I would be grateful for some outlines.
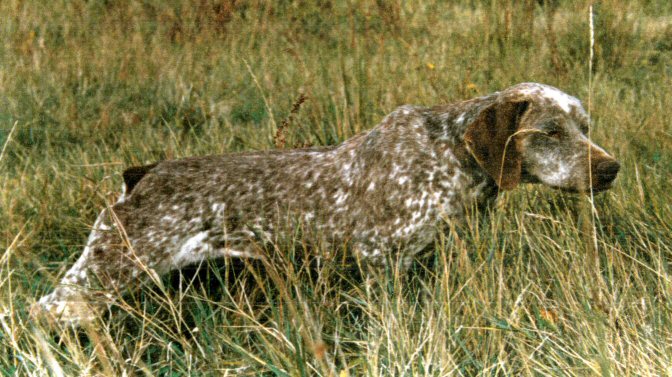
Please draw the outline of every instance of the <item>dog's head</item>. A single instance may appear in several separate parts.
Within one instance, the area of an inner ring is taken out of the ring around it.
[[[494,103],[481,110],[472,123],[468,125],[465,135],[466,145],[478,163],[496,182],[501,189],[511,189],[521,182],[542,183],[555,188],[574,192],[601,191],[610,188],[620,168],[619,163],[604,150],[589,140],[586,135],[589,123],[589,119],[579,100],[555,88],[543,84],[525,83],[509,88],[499,93]]]

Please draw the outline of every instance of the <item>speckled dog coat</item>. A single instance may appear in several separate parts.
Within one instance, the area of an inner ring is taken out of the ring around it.
[[[282,232],[300,227],[304,238],[326,250],[344,248],[358,257],[380,262],[394,253],[406,261],[433,241],[440,223],[459,220],[468,208],[480,208],[492,202],[499,190],[512,188],[521,182],[539,182],[562,189],[577,191],[607,189],[618,173],[618,163],[603,150],[589,141],[584,135],[589,119],[577,99],[547,85],[524,83],[484,97],[437,107],[402,106],[384,118],[379,125],[336,146],[304,149],[251,152],[181,159],[128,169],[124,174],[124,190],[117,203],[102,212],[95,223],[82,256],[65,276],[54,292],[40,299],[34,310],[37,314],[46,312],[63,321],[75,322],[93,317],[91,287],[111,298],[115,291],[138,283],[150,270],[160,274],[206,258],[223,257],[262,258],[267,244],[275,242]]]

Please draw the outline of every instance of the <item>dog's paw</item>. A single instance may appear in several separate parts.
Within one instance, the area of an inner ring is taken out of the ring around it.
[[[30,318],[35,321],[51,326],[57,325],[64,326],[80,327],[85,324],[93,322],[100,315],[100,305],[93,304],[80,293],[67,288],[60,287],[50,294],[42,297],[30,307]]]

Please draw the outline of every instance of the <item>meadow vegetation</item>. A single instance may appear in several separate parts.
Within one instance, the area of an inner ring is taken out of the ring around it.
[[[0,12],[0,374],[9,376],[30,375],[307,375],[369,376],[518,375],[672,375],[672,112],[672,3],[662,0],[602,1],[594,5],[595,57],[589,76],[588,1],[334,1],[326,0],[238,1],[216,0],[70,1],[2,0]],[[490,216],[473,215],[466,227],[449,229],[405,274],[394,268],[361,272],[356,264],[318,263],[301,256],[305,245],[292,237],[273,246],[271,264],[222,261],[196,266],[129,292],[101,321],[80,331],[52,331],[27,317],[29,305],[50,290],[79,255],[97,213],[116,199],[124,167],[165,159],[255,149],[335,144],[373,126],[399,104],[440,104],[481,95],[524,81],[547,82],[581,98],[592,115],[591,138],[618,157],[623,167],[614,189],[593,199],[529,185],[504,194]]]

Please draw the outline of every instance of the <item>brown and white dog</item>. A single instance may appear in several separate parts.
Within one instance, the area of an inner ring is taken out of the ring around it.
[[[124,189],[117,203],[99,213],[82,255],[51,294],[41,297],[31,313],[74,324],[96,317],[102,296],[112,300],[116,291],[138,284],[152,273],[162,274],[194,262],[220,257],[264,258],[265,245],[276,242],[281,233],[300,226],[304,237],[326,249],[347,247],[356,257],[378,263],[395,253],[407,264],[416,253],[432,243],[441,222],[459,221],[470,207],[481,208],[493,202],[499,190],[510,190],[521,182],[540,183],[567,191],[601,191],[610,187],[619,169],[618,161],[585,137],[589,119],[579,100],[551,86],[526,82],[495,93],[466,101],[434,107],[403,106],[386,116],[379,125],[336,146],[304,149],[251,152],[165,161],[124,171]]]

